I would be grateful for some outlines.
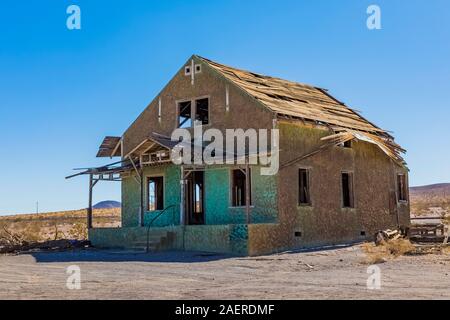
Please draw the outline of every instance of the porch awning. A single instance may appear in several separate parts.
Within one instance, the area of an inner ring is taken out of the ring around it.
[[[98,177],[98,180],[105,180],[116,181],[120,180],[121,174],[128,172],[134,169],[133,165],[130,160],[125,160],[123,161],[119,161],[114,163],[99,167],[86,168],[80,169],[74,169],[77,170],[84,170],[80,172],[73,175],[67,176],[66,179],[70,179],[78,176],[85,175],[94,175]]]
[[[150,154],[156,152],[166,150],[164,151],[169,151],[173,149],[179,142],[173,141],[167,137],[160,135],[156,133],[153,133],[146,138],[134,148],[129,152],[125,156],[125,158],[135,157],[139,157],[145,154]]]
[[[105,137],[102,143],[99,148],[99,150],[97,154],[97,157],[111,157],[109,158],[121,156],[121,137],[116,137],[108,136],[106,137]]]

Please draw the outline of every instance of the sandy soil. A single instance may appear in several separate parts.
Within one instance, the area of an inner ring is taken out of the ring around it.
[[[402,257],[380,265],[382,285],[381,290],[368,290],[366,284],[368,276],[366,264],[362,263],[364,256],[359,246],[317,252],[288,253],[270,256],[247,258],[184,252],[161,253],[148,255],[143,253],[93,250],[70,252],[25,254],[17,256],[0,256],[0,299],[213,299],[395,299],[450,299],[450,255],[434,255]],[[81,290],[69,290],[66,286],[67,277],[66,268],[71,265],[78,265],[81,269]]]

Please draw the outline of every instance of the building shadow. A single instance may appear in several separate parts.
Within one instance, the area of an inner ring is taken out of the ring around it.
[[[89,248],[91,249],[83,249],[59,251],[45,251],[26,253],[31,255],[37,263],[58,263],[97,262],[101,263],[108,262],[134,262],[157,263],[201,263],[228,259],[238,257],[232,255],[201,252],[177,251],[170,251],[153,253],[149,253],[138,251],[122,250],[118,249],[114,250],[113,249],[103,250]]]

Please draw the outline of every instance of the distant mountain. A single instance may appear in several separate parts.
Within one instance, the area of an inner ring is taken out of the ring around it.
[[[450,196],[450,183],[439,183],[441,184],[437,184],[422,186],[412,187],[410,188],[411,194],[446,194]]]
[[[102,209],[117,208],[121,208],[121,203],[117,201],[107,200],[109,201],[102,201],[98,203],[93,206],[94,209]]]
[[[432,215],[446,213],[450,213],[450,183],[441,183],[437,184],[422,186],[412,187],[410,188],[411,208],[411,213],[418,215]]]

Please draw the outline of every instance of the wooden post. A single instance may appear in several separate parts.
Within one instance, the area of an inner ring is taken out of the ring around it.
[[[180,173],[181,174],[180,177],[181,177],[180,182],[180,224],[181,226],[185,225],[185,183],[184,168],[185,167],[181,166]]]
[[[250,181],[249,166],[249,162],[247,157],[246,162],[246,167],[245,171],[246,183],[246,220],[247,224],[250,224],[251,222],[250,211],[250,187]]]
[[[140,226],[143,227],[144,225],[144,180],[146,179],[144,179],[142,167],[141,166],[140,173],[140,213]]]
[[[90,174],[89,179],[89,202],[87,212],[87,228],[90,229],[92,228],[92,203],[93,185],[93,176],[94,175]]]

